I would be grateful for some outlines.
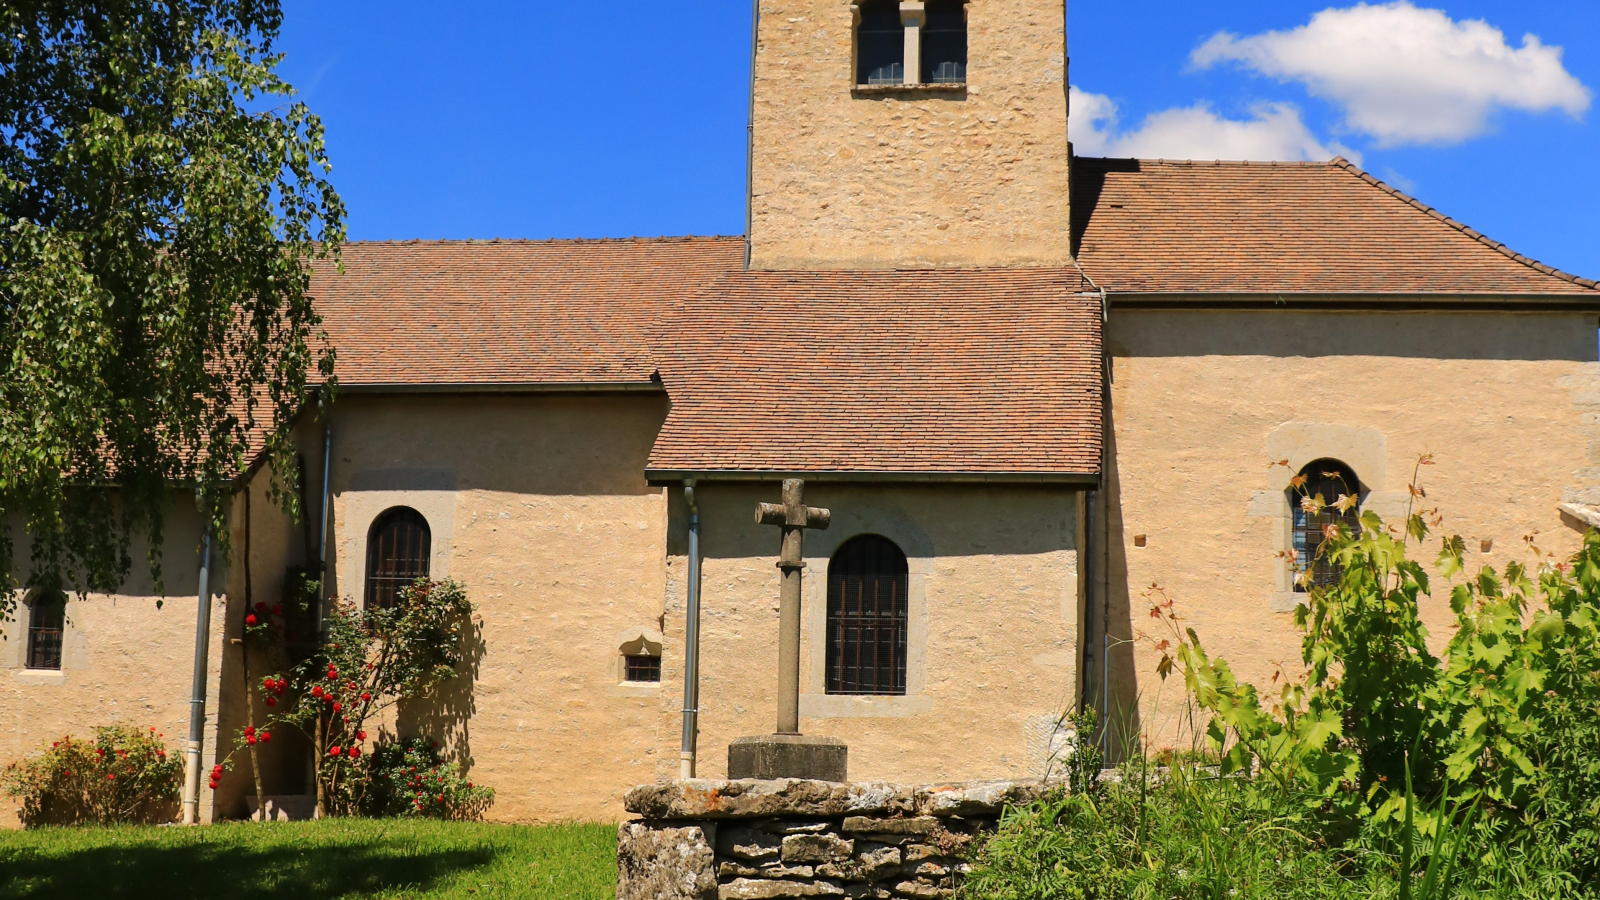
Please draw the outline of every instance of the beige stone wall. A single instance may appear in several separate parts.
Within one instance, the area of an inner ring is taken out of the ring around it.
[[[482,622],[468,651],[471,674],[448,687],[439,700],[403,707],[392,723],[404,734],[447,735],[452,750],[469,761],[471,778],[498,790],[491,819],[522,821],[620,818],[622,793],[631,785],[654,778],[659,688],[620,684],[619,647],[660,630],[666,529],[665,491],[645,485],[643,470],[649,447],[666,413],[665,396],[379,397],[352,395],[341,398],[333,414],[333,580],[339,595],[361,600],[367,532],[375,517],[392,506],[408,505],[423,513],[432,529],[432,575],[463,582]]]
[[[1580,532],[1555,509],[1559,501],[1594,497],[1600,481],[1600,378],[1594,317],[1576,314],[1223,312],[1118,310],[1113,304],[1106,339],[1113,361],[1109,539],[1113,635],[1126,639],[1152,627],[1144,592],[1154,583],[1164,588],[1213,653],[1226,657],[1240,675],[1266,687],[1278,662],[1297,674],[1300,660],[1287,565],[1275,555],[1290,545],[1286,482],[1294,472],[1270,463],[1289,458],[1293,470],[1321,456],[1340,458],[1354,469],[1366,493],[1364,506],[1387,516],[1402,515],[1416,457],[1431,452],[1435,464],[1421,471],[1428,504],[1445,514],[1444,530],[1466,536],[1471,567],[1524,558],[1524,536],[1536,532],[1539,548],[1564,554],[1575,548]],[[1134,643],[1111,654],[1123,704],[1142,703],[1145,727],[1157,745],[1185,742],[1171,717],[1181,699],[1181,683],[1159,687],[1153,653]],[[1444,591],[1423,606],[1435,642],[1443,642],[1451,619]]]
[[[1078,584],[1076,551],[1077,493],[1060,487],[891,486],[808,484],[806,501],[833,510],[830,528],[806,535],[803,603],[801,731],[840,738],[849,744],[849,775],[854,780],[1022,778],[1037,774],[1065,740],[1054,723],[1076,697]],[[736,737],[771,733],[775,728],[779,530],[753,523],[754,504],[777,497],[777,484],[711,483],[696,488],[703,525],[701,699],[698,776],[716,778],[726,775],[727,745]],[[909,558],[908,694],[900,697],[829,697],[823,679],[826,578],[829,557],[845,540],[862,533],[878,533],[896,542]],[[672,492],[673,533],[665,615],[666,645],[657,777],[677,777],[680,737],[684,616],[686,511],[680,491]]]
[[[26,669],[27,609],[19,607],[12,619],[0,626],[0,766],[36,753],[64,735],[87,738],[98,725],[123,725],[157,729],[172,752],[181,752],[188,733],[197,597],[199,522],[191,499],[175,496],[175,506],[166,523],[168,542],[163,564],[165,593],[158,593],[145,566],[143,546],[133,547],[134,566],[131,578],[119,594],[69,595],[61,671]],[[209,663],[205,767],[210,767],[215,750],[219,676],[224,653],[219,632],[214,628]],[[222,584],[228,576],[221,560],[214,561],[212,615],[214,624],[223,614]],[[0,796],[0,827],[19,827],[14,798]],[[211,819],[209,791],[202,791],[201,819]],[[26,541],[18,540],[18,551],[26,556]]]
[[[756,66],[753,153],[752,266],[776,269],[875,268],[994,265],[1063,265],[1069,262],[1067,99],[1064,11],[1061,0],[970,0],[968,4],[968,82],[964,93],[856,91],[851,7],[847,0],[762,0]]]

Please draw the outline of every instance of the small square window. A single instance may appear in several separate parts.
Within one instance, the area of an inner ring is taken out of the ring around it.
[[[641,683],[659,683],[661,679],[661,660],[659,656],[641,655],[627,655],[625,659],[624,679],[628,682]]]

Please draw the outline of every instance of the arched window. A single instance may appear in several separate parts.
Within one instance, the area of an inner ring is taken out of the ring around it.
[[[26,668],[56,670],[61,669],[65,616],[66,595],[59,590],[49,589],[35,590],[32,600],[28,604],[28,630]]]
[[[926,22],[921,33],[921,83],[944,84],[961,84],[966,82],[967,48],[967,32],[964,0],[927,0],[925,8]]]
[[[904,79],[905,29],[902,21],[899,4],[896,0],[869,0],[860,4],[860,17],[857,29],[857,84],[901,84]]]
[[[893,542],[874,534],[850,538],[831,558],[828,570],[826,661],[826,692],[830,694],[863,695],[902,695],[906,693],[908,604],[908,566],[906,556]]]
[[[1325,527],[1337,523],[1348,534],[1359,528],[1359,517],[1356,507],[1342,512],[1336,505],[1344,495],[1360,499],[1359,482],[1353,471],[1343,463],[1330,459],[1319,459],[1305,466],[1299,474],[1305,478],[1304,486],[1290,489],[1294,549],[1298,571],[1308,573],[1306,580],[1295,579],[1294,591],[1304,592],[1313,587],[1329,586],[1337,583],[1341,573],[1333,561],[1319,551],[1325,539]],[[1318,513],[1309,512],[1304,505],[1306,499],[1319,499],[1323,505]]]
[[[407,507],[396,507],[385,512],[374,521],[368,536],[365,599],[366,609],[392,608],[404,588],[420,578],[428,578],[431,547],[431,533],[426,519],[415,510]]]

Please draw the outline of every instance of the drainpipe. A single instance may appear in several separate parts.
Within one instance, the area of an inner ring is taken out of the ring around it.
[[[319,546],[318,595],[314,613],[314,629],[320,640],[323,621],[323,608],[328,581],[326,573],[329,508],[329,492],[331,465],[331,422],[328,418],[326,409],[322,408],[322,414],[325,430],[323,473],[320,508],[321,513]]]
[[[203,540],[202,553],[198,577],[198,605],[192,683],[190,727],[185,753],[185,784],[183,800],[183,824],[188,825],[197,824],[203,739],[204,735],[210,612],[209,593],[209,570],[211,539],[211,530],[208,524]]]
[[[700,570],[699,534],[700,530],[698,510],[695,495],[695,479],[689,478],[684,481],[684,494],[689,513],[688,552],[688,578],[686,612],[684,690],[682,737],[680,756],[680,779],[695,778],[697,731],[698,693]]]
[[[750,52],[750,92],[747,119],[747,161],[744,270],[748,271],[750,267],[752,250],[753,162],[753,134],[755,103],[756,71],[760,9],[760,0],[752,0],[752,26]],[[686,491],[692,492],[692,485],[686,483]]]

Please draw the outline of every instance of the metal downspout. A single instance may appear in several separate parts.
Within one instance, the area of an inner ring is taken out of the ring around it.
[[[753,185],[753,135],[755,104],[756,70],[760,11],[760,0],[752,0],[752,26],[750,52],[750,92],[747,117],[747,153],[744,268],[747,272],[750,268],[752,251]]]
[[[320,639],[323,623],[323,606],[326,600],[327,586],[327,550],[329,510],[329,494],[331,463],[331,424],[325,407],[322,409],[325,431],[323,473],[320,509],[319,563],[318,574],[318,594],[314,615],[315,632]]]
[[[682,735],[680,755],[680,778],[687,779],[695,777],[697,736],[700,584],[699,518],[695,495],[694,479],[685,479],[684,492],[689,514],[688,551],[688,580],[686,609],[684,691]]]
[[[183,801],[183,824],[188,825],[197,824],[202,752],[206,711],[207,660],[208,656],[210,607],[209,600],[209,571],[211,540],[211,531],[209,525],[203,538],[202,553],[198,577],[198,605],[192,681],[190,727],[185,752],[185,783]]]

